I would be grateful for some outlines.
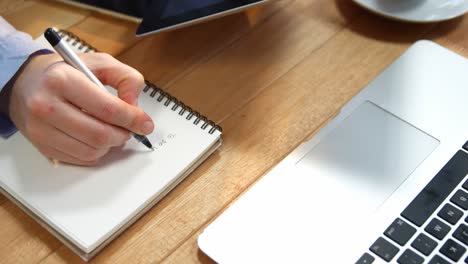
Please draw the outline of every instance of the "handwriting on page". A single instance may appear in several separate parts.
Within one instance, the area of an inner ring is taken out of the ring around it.
[[[163,138],[158,141],[157,141],[153,143],[153,147],[155,151],[162,149],[167,145],[174,139],[175,139],[176,135],[175,133],[169,133]]]

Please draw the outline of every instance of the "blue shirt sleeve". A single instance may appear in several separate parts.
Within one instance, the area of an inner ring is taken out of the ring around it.
[[[15,126],[11,120],[7,117],[2,114],[0,114],[0,137],[5,138],[7,138],[14,134],[17,130]]]
[[[21,66],[32,53],[44,47],[36,42],[26,33],[18,31],[0,16],[0,91],[16,73]],[[16,129],[12,121],[6,116],[0,113],[0,138],[7,138],[16,132]]]

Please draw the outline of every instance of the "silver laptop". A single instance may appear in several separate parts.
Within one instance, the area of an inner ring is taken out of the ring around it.
[[[200,249],[218,263],[408,263],[467,263],[468,223],[468,60],[430,41],[419,41],[414,45],[342,108],[340,113],[309,141],[302,144],[205,229],[198,239]]]

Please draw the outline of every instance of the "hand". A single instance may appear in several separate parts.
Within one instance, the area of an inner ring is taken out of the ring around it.
[[[82,73],[64,62],[60,56],[56,54],[42,55],[32,58],[16,80],[11,94],[9,110],[11,119],[17,127],[41,153],[50,158],[77,165],[93,165],[113,147],[120,146],[130,139],[129,130],[139,134],[147,135],[153,131],[154,125],[150,117],[136,106],[138,96],[144,86],[144,80],[141,74],[134,69],[120,62],[109,55],[101,53],[80,54],[83,61],[103,84],[113,86],[118,92],[118,98],[105,90],[99,88]]]

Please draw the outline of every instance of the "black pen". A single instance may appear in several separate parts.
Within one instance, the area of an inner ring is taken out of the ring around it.
[[[44,35],[47,40],[55,50],[64,60],[67,63],[78,70],[82,71],[88,78],[98,86],[103,89],[107,90],[103,84],[99,80],[83,62],[79,58],[75,52],[70,48],[66,41],[62,41],[62,39],[56,31],[52,28],[48,28],[44,33]],[[146,136],[142,135],[136,134],[130,131],[133,137],[139,142],[143,143],[147,147],[154,150],[151,143]]]

